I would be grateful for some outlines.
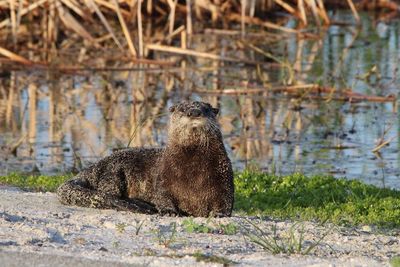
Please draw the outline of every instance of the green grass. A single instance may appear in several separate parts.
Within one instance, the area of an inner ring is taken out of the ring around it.
[[[236,188],[235,211],[245,211],[248,214],[259,214],[282,219],[291,219],[327,221],[342,225],[358,225],[367,224],[387,228],[400,227],[400,191],[379,188],[355,180],[337,179],[331,176],[316,176],[308,177],[301,174],[297,174],[286,176],[277,176],[269,174],[244,171],[236,175],[235,184]]]
[[[394,257],[390,260],[390,265],[393,267],[400,267],[400,257],[398,256]]]
[[[28,175],[17,173],[12,173],[5,176],[0,176],[0,184],[4,184],[13,185],[27,190],[42,191],[47,191],[54,192],[58,187],[60,185],[65,181],[73,176],[69,174],[61,175],[54,175],[50,176],[42,175]]]
[[[210,254],[210,255],[198,251],[191,255],[196,259],[197,262],[212,263],[220,264],[223,266],[229,266],[237,264],[237,262],[235,262],[227,258],[215,255]]]
[[[312,220],[323,222],[327,221],[342,225],[361,225],[366,224],[386,228],[400,227],[400,191],[379,188],[354,180],[336,179],[331,176],[314,176],[308,177],[301,174],[296,174],[285,176],[277,176],[270,174],[248,171],[244,171],[235,174],[235,211],[253,215],[264,215],[279,219]],[[55,191],[57,187],[73,175],[37,176],[13,173],[6,176],[0,176],[0,183],[15,185],[24,189],[40,191]]]
[[[233,223],[226,223],[228,224],[218,223],[212,222],[212,218],[208,218],[206,222],[204,223],[199,223],[195,222],[193,218],[191,216],[190,218],[183,220],[182,225],[184,229],[187,233],[212,233],[219,234],[232,235],[236,234],[238,230],[238,226]]]
[[[308,254],[317,247],[330,231],[326,231],[318,240],[314,241],[305,240],[305,235],[304,224],[300,224],[296,223],[291,226],[284,234],[278,234],[276,224],[271,227],[272,234],[266,232],[255,224],[249,220],[246,220],[256,232],[246,229],[244,235],[248,237],[250,241],[258,245],[265,250],[270,252],[274,254],[279,254],[281,253],[289,255],[292,254],[301,254],[306,255]]]

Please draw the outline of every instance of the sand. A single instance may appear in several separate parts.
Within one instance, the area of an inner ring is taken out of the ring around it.
[[[109,266],[222,266],[223,264],[235,266],[390,266],[389,261],[392,257],[400,255],[399,232],[393,231],[381,233],[368,226],[353,228],[341,227],[327,224],[322,226],[312,222],[295,223],[290,221],[277,221],[266,218],[250,217],[235,214],[230,218],[193,218],[194,225],[205,225],[212,231],[208,233],[192,232],[186,228],[184,222],[188,223],[188,218],[137,214],[135,213],[65,206],[59,203],[54,193],[26,192],[12,187],[0,186],[0,266],[92,266],[96,267]],[[284,238],[290,235],[290,229],[296,229],[295,233],[304,228],[303,252],[310,246],[322,238],[318,246],[306,255],[297,253],[289,255],[282,253],[275,255],[249,240],[249,236],[258,232],[252,224],[262,229],[269,237],[273,236],[272,228],[276,227],[278,236]],[[223,229],[222,225],[232,225],[237,229],[233,233]]]

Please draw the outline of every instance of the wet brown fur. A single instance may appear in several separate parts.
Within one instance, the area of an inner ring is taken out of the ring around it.
[[[100,208],[111,208],[152,214],[153,213],[199,216],[206,217],[211,215],[218,216],[230,216],[232,211],[234,190],[232,167],[224,147],[220,130],[215,118],[218,110],[203,102],[183,102],[170,107],[171,115],[166,148],[133,148],[119,151],[101,160],[62,185],[57,192],[59,200],[64,204]]]

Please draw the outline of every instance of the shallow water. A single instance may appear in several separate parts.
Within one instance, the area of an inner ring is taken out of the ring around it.
[[[324,34],[322,39],[299,39],[295,36],[275,39],[265,35],[250,35],[246,41],[263,50],[273,53],[280,61],[287,62],[294,73],[273,64],[266,64],[259,69],[255,66],[193,58],[181,61],[176,67],[166,69],[119,71],[82,71],[73,75],[57,71],[20,71],[2,72],[0,86],[0,175],[13,171],[31,171],[37,168],[43,173],[65,172],[81,168],[94,161],[111,153],[113,149],[127,146],[164,145],[167,122],[167,108],[173,103],[185,98],[207,101],[221,107],[220,122],[226,145],[236,170],[251,167],[281,174],[302,172],[306,174],[331,173],[338,177],[360,180],[383,187],[400,188],[399,123],[397,102],[380,103],[367,101],[353,103],[332,99],[322,100],[315,96],[306,94],[301,98],[292,99],[284,93],[276,94],[269,93],[240,95],[236,94],[215,94],[200,92],[206,89],[249,89],[280,86],[293,80],[298,84],[316,83],[337,89],[350,88],[362,94],[384,96],[391,94],[397,95],[399,84],[397,65],[399,61],[399,20],[384,21],[374,20],[372,14],[363,14],[362,19],[362,28],[359,32],[355,26],[331,26]],[[260,61],[272,61],[253,50],[241,50],[240,36],[233,36],[204,34],[192,37],[192,47],[226,56],[244,58]],[[351,22],[351,13],[332,14],[333,20]],[[181,57],[155,52],[156,59],[175,60]],[[381,139],[390,142],[377,153],[372,152]],[[127,64],[112,63],[117,67],[133,67]],[[288,25],[294,24],[289,20]]]

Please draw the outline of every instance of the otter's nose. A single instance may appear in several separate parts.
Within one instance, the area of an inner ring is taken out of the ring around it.
[[[188,117],[200,117],[201,115],[201,110],[197,109],[190,109],[187,114]]]

